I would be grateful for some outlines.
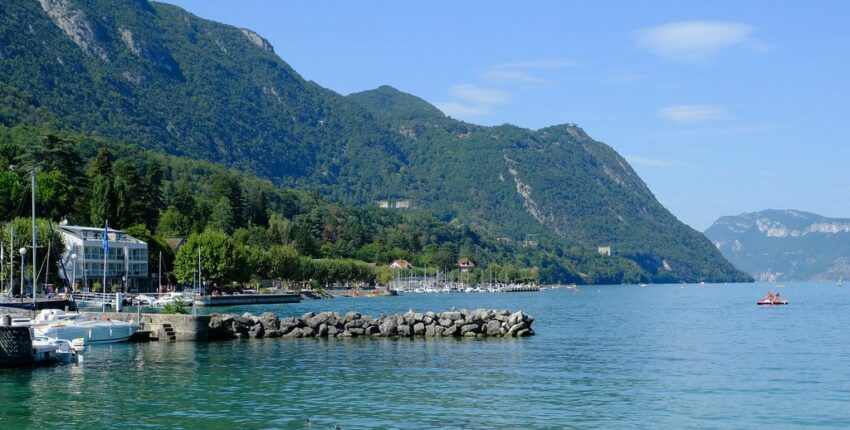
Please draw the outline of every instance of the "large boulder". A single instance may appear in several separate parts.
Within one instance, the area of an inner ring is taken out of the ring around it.
[[[419,336],[426,334],[425,333],[425,325],[420,322],[413,325],[413,334]]]
[[[392,336],[398,334],[398,324],[394,318],[387,318],[379,327],[380,331],[383,336]]]
[[[466,335],[470,333],[474,335],[478,333],[479,331],[479,326],[476,324],[467,324],[462,326],[461,325],[460,331],[461,335]]]
[[[259,316],[259,324],[261,324],[265,331],[280,330],[280,321],[279,317],[275,314],[271,312],[265,312]]]
[[[484,328],[484,333],[490,336],[499,336],[501,333],[501,323],[497,320],[493,319],[488,322],[487,323]]]

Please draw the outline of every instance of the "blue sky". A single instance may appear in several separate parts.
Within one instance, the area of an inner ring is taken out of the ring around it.
[[[770,208],[793,208],[838,217],[850,217],[850,184],[847,173],[850,160],[850,24],[850,1],[787,2],[767,1],[646,2],[500,1],[479,2],[434,0],[427,2],[377,1],[270,1],[170,0],[200,17],[255,30],[270,41],[278,54],[306,78],[345,95],[387,84],[431,102],[453,117],[484,125],[510,123],[534,129],[572,121],[626,157],[659,199],[676,217],[702,231],[718,217]]]

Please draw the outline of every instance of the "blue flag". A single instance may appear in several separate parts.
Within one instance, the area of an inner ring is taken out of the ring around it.
[[[109,247],[108,232],[108,221],[105,221],[105,224],[103,236],[103,244],[102,246],[104,251],[108,251]]]

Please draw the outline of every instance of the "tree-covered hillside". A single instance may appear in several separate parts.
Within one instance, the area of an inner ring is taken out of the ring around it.
[[[267,41],[251,31],[200,19],[174,6],[138,0],[83,0],[47,1],[11,0],[0,5],[0,124],[12,127],[21,124],[125,142],[143,148],[220,164],[269,179],[271,184],[308,191],[347,205],[374,206],[379,200],[408,205],[441,221],[483,237],[491,237],[520,256],[534,246],[555,257],[595,254],[598,246],[611,246],[615,257],[610,265],[619,276],[598,277],[575,270],[551,269],[554,279],[571,280],[565,273],[578,273],[583,281],[647,279],[653,281],[741,281],[748,277],[731,266],[703,236],[674,219],[658,202],[624,160],[608,146],[593,140],[572,124],[534,131],[512,126],[483,127],[452,120],[424,101],[388,87],[344,97],[303,79],[277,55]],[[212,202],[208,213],[227,214],[225,205]],[[634,276],[619,263],[626,258],[639,268]],[[92,189],[104,189],[105,178],[92,177]]]
[[[637,282],[649,279],[633,262],[622,258],[606,258],[582,248],[562,248],[549,241],[535,247],[518,246],[475,231],[467,226],[447,223],[424,211],[396,211],[374,207],[347,207],[307,192],[276,187],[267,180],[202,161],[168,155],[101,138],[22,126],[7,128],[0,126],[0,162],[19,167],[0,173],[0,223],[28,215],[30,206],[29,170],[37,168],[37,216],[57,224],[64,219],[72,224],[101,226],[107,219],[111,227],[125,230],[150,244],[151,271],[158,272],[158,253],[164,252],[166,276],[173,273],[180,282],[190,280],[196,247],[226,250],[226,269],[212,265],[204,271],[210,276],[218,272],[218,281],[247,281],[253,278],[340,281],[386,281],[384,267],[396,259],[407,259],[420,269],[450,273],[455,271],[458,258],[471,258],[478,266],[470,279],[492,273],[501,279],[551,282],[604,283]],[[166,246],[166,238],[187,237],[185,263]]]

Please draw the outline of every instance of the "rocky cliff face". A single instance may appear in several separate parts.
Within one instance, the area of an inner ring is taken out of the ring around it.
[[[850,277],[850,219],[829,218],[816,214],[795,210],[766,210],[758,212],[723,217],[717,220],[705,233],[726,258],[738,267],[760,280],[774,281],[781,280],[835,280]]]

